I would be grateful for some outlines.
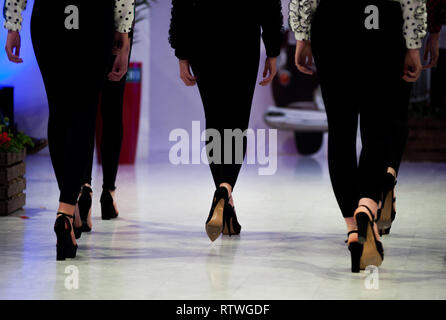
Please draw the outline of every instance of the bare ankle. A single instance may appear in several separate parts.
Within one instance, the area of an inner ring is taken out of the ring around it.
[[[222,183],[218,186],[221,187],[225,187],[228,191],[228,197],[230,198],[232,195],[232,186],[230,184],[226,183]]]
[[[388,173],[392,174],[396,179],[397,174],[395,169],[390,167],[388,167],[387,172]]]

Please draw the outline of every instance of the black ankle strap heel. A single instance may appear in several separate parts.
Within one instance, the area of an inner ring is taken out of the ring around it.
[[[56,259],[59,261],[65,260],[67,258],[75,258],[78,246],[73,244],[71,235],[72,227],[72,223],[69,219],[73,219],[74,222],[74,215],[71,215],[60,212],[57,213],[58,216],[55,221],[54,230],[56,234],[57,240],[57,254]]]

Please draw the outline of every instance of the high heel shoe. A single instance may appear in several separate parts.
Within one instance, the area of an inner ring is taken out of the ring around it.
[[[376,221],[380,235],[385,234],[389,234],[391,226],[396,216],[396,212],[394,206],[396,200],[395,196],[394,191],[397,181],[395,177],[391,174],[387,173],[384,180],[383,189],[383,196],[381,209],[378,212]]]
[[[101,214],[102,220],[108,220],[113,219],[118,217],[118,213],[115,208],[113,198],[109,190],[105,190],[103,189],[100,200],[101,206]]]
[[[382,263],[384,259],[384,252],[382,244],[379,240],[378,242],[374,229],[374,222],[373,218],[374,216],[371,210],[365,205],[358,206],[365,208],[370,212],[370,217],[366,212],[362,211],[358,211],[355,215],[355,219],[357,223],[358,229],[358,240],[360,244],[363,244],[363,248],[360,261],[360,268],[364,270],[367,266],[372,265],[379,267]]]
[[[209,215],[205,225],[206,232],[211,241],[215,241],[220,235],[223,231],[223,227],[224,223],[227,219],[227,216],[225,216],[225,211],[229,211],[226,209],[229,200],[228,191],[225,187],[219,187],[214,194],[213,201]]]
[[[82,226],[81,228],[82,232],[91,232],[91,228],[88,224],[88,218],[91,213],[92,202],[92,198],[91,195],[93,192],[91,188],[87,186],[83,186],[82,189],[81,194],[78,200],[79,214],[82,222]]]
[[[224,213],[225,217],[225,222],[223,231],[223,235],[239,235],[241,231],[241,226],[238,221],[236,214],[235,209],[232,205],[228,203],[226,206]]]
[[[363,250],[363,244],[362,244],[358,242],[352,242],[348,243],[348,239],[347,239],[348,247],[349,250],[351,254],[351,272],[354,273],[359,273],[361,269],[361,263],[360,263]],[[358,230],[352,230],[354,231],[350,231],[347,235],[347,238],[352,234],[354,233],[358,233]]]
[[[54,227],[55,232],[57,237],[57,255],[56,259],[59,261],[63,261],[67,258],[75,258],[78,246],[73,243],[71,235],[72,228],[72,224],[69,219],[73,219],[74,216],[59,212],[58,211]],[[68,228],[65,227],[68,226]]]
[[[75,223],[76,219],[76,214],[74,214],[73,217],[73,229],[75,237],[75,239],[79,239],[81,237],[83,230],[82,226],[78,228]]]

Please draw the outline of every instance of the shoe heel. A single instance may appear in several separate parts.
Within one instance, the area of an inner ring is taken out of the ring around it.
[[[64,261],[66,257],[65,251],[65,241],[64,237],[65,227],[65,222],[61,223],[60,220],[57,220],[54,227],[54,230],[56,234],[57,239],[56,254],[56,260],[59,261]]]
[[[112,204],[105,202],[101,202],[101,219],[104,220],[111,220],[112,218],[112,214],[114,213],[114,209],[113,204]]]
[[[358,240],[360,244],[362,244],[366,242],[367,238],[367,230],[370,220],[369,216],[366,213],[360,212],[356,215],[356,219],[358,230]]]
[[[57,245],[57,249],[56,260],[59,261],[65,261],[66,259],[65,255],[65,251],[63,247],[64,246]]]
[[[83,187],[82,193],[78,201],[79,213],[82,223],[81,231],[84,232],[91,232],[91,228],[89,227],[87,223],[88,217],[89,216],[92,205],[92,199],[90,193],[92,192],[91,188],[85,187]]]
[[[108,207],[105,203],[101,202],[101,219],[104,220],[111,220],[110,216],[108,214]]]
[[[224,235],[226,230],[226,235],[229,235],[230,238],[232,236],[232,232],[231,228],[232,224],[232,219],[230,215],[228,213],[227,207],[225,207],[224,216],[224,228],[223,233]]]
[[[362,253],[363,247],[360,243],[354,242],[349,245],[349,250],[351,253],[351,272],[354,273],[359,273],[360,271],[360,261]]]

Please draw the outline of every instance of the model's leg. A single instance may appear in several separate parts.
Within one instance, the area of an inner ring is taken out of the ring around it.
[[[353,218],[353,213],[357,206],[359,198],[359,174],[357,166],[356,145],[358,122],[358,110],[356,106],[356,88],[351,76],[352,72],[349,68],[344,68],[342,63],[350,47],[345,42],[342,50],[332,49],[338,46],[338,39],[333,28],[329,27],[335,16],[339,14],[346,30],[350,30],[348,15],[350,8],[339,8],[328,1],[322,3],[315,15],[312,26],[312,41],[313,53],[316,64],[329,124],[328,145],[328,158],[331,181],[336,198],[346,223],[348,232],[356,230],[356,224]],[[358,236],[351,234],[352,242]]]
[[[102,156],[103,184],[103,190],[101,196],[101,215],[103,219],[107,219],[116,218],[119,214],[116,203],[115,196],[115,184],[118,168],[123,136],[123,114],[124,93],[126,82],[126,76],[118,82],[106,80],[104,84],[104,88],[102,92],[102,97],[101,112],[103,125],[102,130],[101,152]]]
[[[32,37],[37,59],[41,70],[48,96],[50,114],[49,131],[49,140],[52,160],[60,190],[59,204],[59,212],[66,215],[73,216],[85,168],[89,137],[94,120],[98,96],[102,80],[111,50],[114,26],[113,15],[113,1],[96,6],[88,5],[84,2],[74,3],[83,14],[80,17],[80,30],[68,30],[64,28],[64,7],[69,4],[62,1],[55,4],[37,0],[34,6],[32,25]],[[54,54],[54,43],[57,39],[59,54]],[[48,30],[51,30],[52,36],[48,37]],[[66,223],[66,229],[71,227]]]

